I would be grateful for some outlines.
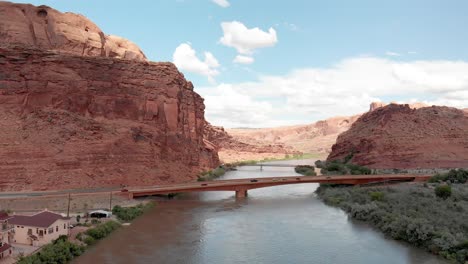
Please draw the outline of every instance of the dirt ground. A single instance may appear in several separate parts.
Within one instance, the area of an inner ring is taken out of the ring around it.
[[[56,195],[58,196],[38,197],[12,198],[0,198],[0,210],[5,210],[14,213],[23,213],[40,211],[46,209],[61,213],[66,213],[68,205],[68,195]],[[129,199],[126,197],[114,194],[112,196],[112,205],[110,201],[110,193],[100,193],[98,194],[72,194],[70,202],[70,213],[76,214],[77,213],[84,213],[90,210],[103,209],[108,209],[116,205],[127,206],[133,206],[144,201],[140,199]]]

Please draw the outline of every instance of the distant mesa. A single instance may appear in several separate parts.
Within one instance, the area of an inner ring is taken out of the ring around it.
[[[373,111],[384,106],[389,105],[382,102],[372,102],[370,105],[369,112]],[[415,102],[417,103],[406,104],[411,108],[416,109],[424,107],[428,107],[429,105],[419,102]],[[389,103],[392,104],[398,105],[400,103],[394,102]]]
[[[57,52],[85,56],[97,56],[142,61],[147,61],[146,56],[137,45],[123,38],[117,36],[107,35],[95,24],[82,15],[67,12],[63,13],[44,5],[39,6],[35,6],[28,4],[17,4],[9,2],[0,2],[0,34],[0,45],[24,45],[45,50],[52,50]]]

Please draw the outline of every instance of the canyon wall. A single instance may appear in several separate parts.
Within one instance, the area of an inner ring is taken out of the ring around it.
[[[217,167],[219,160],[215,147],[204,138],[205,124],[203,98],[193,91],[193,84],[187,81],[172,63],[147,62],[142,52],[132,52],[140,49],[125,46],[126,41],[105,35],[83,16],[67,13],[63,14],[51,8],[1,2],[0,9],[0,128],[0,191],[64,189],[127,185],[138,186],[193,181],[200,171]],[[119,48],[113,49],[110,43],[114,43]],[[102,42],[97,41],[96,31]]]
[[[250,160],[259,160],[275,158],[283,158],[287,155],[291,156],[301,154],[301,152],[293,149],[292,147],[279,143],[272,143],[272,142],[256,140],[256,135],[250,135],[247,141],[252,143],[248,143],[237,137],[230,134],[222,127],[212,125],[207,122],[205,126],[205,136],[208,141],[213,143],[218,152],[220,158],[222,162],[227,163]]]
[[[372,168],[381,169],[419,169],[468,167],[468,112],[459,109],[440,106],[424,107],[420,104],[417,108],[407,105],[390,104],[386,106],[372,108],[369,112],[363,115],[352,125],[350,129],[339,136],[327,160],[343,159],[349,153],[354,153],[352,162]]]
[[[57,52],[85,56],[100,56],[145,61],[146,57],[137,45],[123,38],[117,36],[107,35],[94,23],[82,15],[67,12],[63,13],[44,5],[38,7],[28,4],[17,4],[1,1],[0,6],[0,44],[17,44],[45,50],[53,50]]]
[[[283,146],[288,149],[304,153],[310,153],[317,154],[317,157],[324,158],[330,151],[332,146],[336,141],[337,136],[348,129],[360,115],[345,117],[335,117],[315,122],[311,124],[271,128],[251,129],[226,129],[227,133],[237,141],[246,143],[250,145],[266,144]]]

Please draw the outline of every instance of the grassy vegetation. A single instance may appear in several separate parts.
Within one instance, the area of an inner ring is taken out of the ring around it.
[[[67,263],[84,252],[85,248],[84,246],[80,246],[73,243],[68,240],[67,236],[60,236],[60,237],[52,242],[52,243],[45,246],[38,252],[32,255],[25,257],[20,257],[17,263],[22,264],[34,264]]]
[[[304,153],[302,154],[291,154],[293,155],[287,154],[281,158],[267,158],[260,160],[248,160],[236,162],[226,164],[224,165],[231,166],[235,166],[233,167],[239,166],[250,165],[264,162],[279,161],[291,160],[312,159],[318,158],[323,154],[315,153]]]
[[[333,188],[320,186],[317,192],[320,198],[327,204],[341,208],[353,218],[368,222],[378,228],[387,235],[397,240],[402,240],[459,263],[466,263],[468,256],[468,184],[461,184],[443,185],[428,183],[424,184],[401,184],[388,187],[349,187]],[[442,188],[438,186],[448,186],[450,190],[446,187]],[[435,194],[439,192],[443,194]]]
[[[306,176],[315,176],[318,174],[316,174],[314,166],[306,165],[299,165],[295,167],[295,172]]]
[[[219,177],[225,174],[226,170],[224,166],[219,166],[219,167],[213,170],[204,172],[199,175],[197,179],[197,181],[201,182],[202,181],[209,181]]]
[[[292,155],[286,154],[284,158],[272,159],[270,159],[270,161],[273,160],[293,160],[310,159],[315,159],[320,157],[324,154],[316,153],[304,153],[302,154],[294,154]]]
[[[81,235],[76,237],[89,246],[94,244],[97,243],[95,242],[104,238],[117,229],[121,226],[121,224],[115,221],[107,221],[107,222],[99,224],[94,227],[87,230]]]
[[[121,221],[127,222],[131,221],[140,216],[145,212],[150,209],[154,207],[154,203],[147,203],[145,204],[139,204],[135,206],[131,207],[122,207],[118,205],[114,206],[112,210],[112,213]]]
[[[351,153],[342,160],[334,160],[329,162],[317,160],[315,163],[316,167],[321,169],[321,174],[326,175],[345,175],[349,174],[354,175],[365,175],[372,174],[372,172],[369,168],[355,164],[351,163],[351,161],[353,154]]]

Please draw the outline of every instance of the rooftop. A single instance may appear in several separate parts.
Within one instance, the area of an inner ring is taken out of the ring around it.
[[[0,247],[0,253],[5,251],[11,248],[11,246],[9,244],[5,243],[3,243]]]
[[[50,226],[55,222],[60,219],[64,220],[68,220],[69,218],[61,216],[62,215],[51,212],[47,211],[43,211],[41,212],[31,216],[16,215],[12,217],[9,221],[9,223],[15,225],[30,226],[37,227],[46,228]]]
[[[13,217],[11,216],[9,216],[7,212],[3,211],[0,211],[0,221],[4,221],[9,219]]]

